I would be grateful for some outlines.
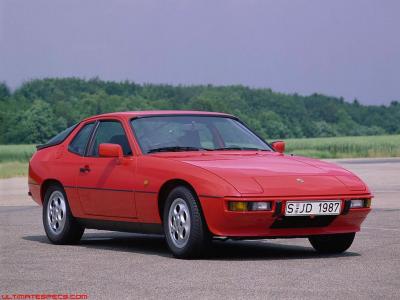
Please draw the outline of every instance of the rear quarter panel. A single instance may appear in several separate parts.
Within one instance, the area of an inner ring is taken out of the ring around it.
[[[76,134],[85,123],[81,122],[74,130],[61,144],[41,149],[35,152],[29,163],[28,185],[34,201],[41,205],[43,204],[44,193],[43,186],[46,181],[52,180],[60,182],[63,186],[67,195],[71,209],[74,215],[80,211],[79,205],[79,201],[77,201],[77,195],[76,190],[71,187],[75,186],[75,177],[79,169],[81,161],[81,157],[68,151],[67,147]]]

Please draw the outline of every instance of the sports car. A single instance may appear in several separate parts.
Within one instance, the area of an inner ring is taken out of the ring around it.
[[[304,237],[308,239],[315,250],[321,253],[339,253],[348,249],[370,210],[372,195],[366,184],[351,172],[331,163],[284,153],[285,145],[284,141],[266,142],[234,116],[222,113],[187,111],[140,111],[102,114],[88,118],[60,133],[46,143],[38,146],[29,164],[29,194],[43,209],[42,216],[45,233],[53,244],[73,244],[80,240],[86,228],[132,232],[163,234],[173,255],[179,258],[190,258],[202,256],[213,239],[251,239]]]

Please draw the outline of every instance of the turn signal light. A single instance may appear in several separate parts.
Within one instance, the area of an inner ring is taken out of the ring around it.
[[[234,211],[246,211],[248,210],[247,206],[247,202],[231,201],[233,202],[229,202],[229,210]]]
[[[240,201],[230,201],[229,204],[229,210],[232,211],[267,211],[271,210],[272,204],[271,206],[271,202],[260,202]]]

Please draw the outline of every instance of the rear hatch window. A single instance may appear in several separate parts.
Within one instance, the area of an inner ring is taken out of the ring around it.
[[[63,142],[71,133],[78,125],[79,123],[70,127],[59,133],[44,144],[40,144],[36,146],[37,150],[57,145]]]

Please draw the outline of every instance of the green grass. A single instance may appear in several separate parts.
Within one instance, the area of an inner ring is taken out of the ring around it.
[[[373,157],[400,157],[400,135],[388,135],[384,136],[368,136],[346,137],[319,138],[301,139],[289,139],[285,140],[286,144],[287,153],[318,158],[350,158]],[[28,169],[28,162],[35,149],[34,145],[0,145],[0,178],[7,178],[15,176],[26,176]]]
[[[28,162],[30,158],[35,151],[35,145],[0,145],[0,178],[7,178],[19,176],[26,176],[28,172]]]
[[[26,176],[28,173],[28,163],[26,162],[3,162],[1,163],[0,164],[0,178],[9,178],[13,177]]]
[[[400,157],[400,135],[384,135],[382,136],[368,136],[346,137],[319,138],[301,139],[291,139],[285,140],[286,144],[286,152],[298,155],[320,158],[350,158],[373,157]]]
[[[35,151],[36,150],[34,145],[0,145],[0,163],[9,162],[28,162],[30,158]]]

